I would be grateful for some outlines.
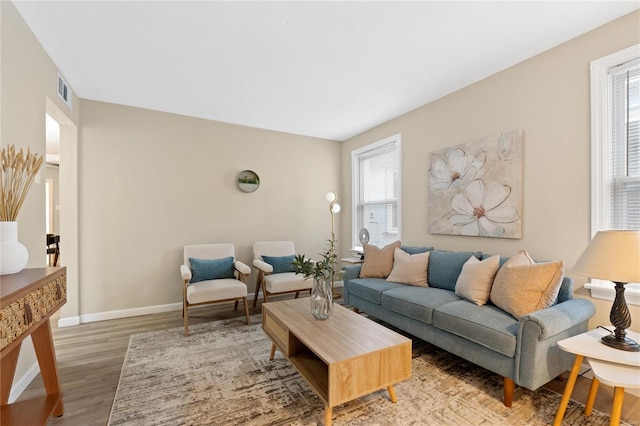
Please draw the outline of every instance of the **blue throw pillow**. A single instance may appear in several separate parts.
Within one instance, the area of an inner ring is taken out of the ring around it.
[[[262,257],[264,261],[272,266],[274,274],[288,272],[296,272],[292,264],[295,258],[295,255],[285,256],[275,257],[277,256],[267,256],[263,255]]]
[[[434,247],[429,247],[409,246],[404,246],[404,245],[399,248],[410,255],[423,253],[425,252],[434,250]]]
[[[206,259],[188,258],[191,265],[192,275],[190,282],[191,283],[208,280],[228,278],[234,278],[234,257],[228,257],[220,259]]]
[[[480,260],[482,256],[482,252],[453,252],[437,250],[432,250],[430,254],[428,265],[428,283],[429,287],[434,287],[454,291],[457,280],[462,270],[464,264],[472,255]]]

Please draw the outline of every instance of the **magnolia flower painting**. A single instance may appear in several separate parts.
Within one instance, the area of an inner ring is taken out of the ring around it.
[[[523,130],[517,130],[431,153],[429,196],[429,232],[437,234],[511,238],[521,238],[523,147]]]

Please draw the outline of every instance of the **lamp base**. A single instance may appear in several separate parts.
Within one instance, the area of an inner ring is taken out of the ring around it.
[[[616,349],[633,352],[640,352],[640,344],[631,339],[627,337],[623,337],[622,339],[616,338],[615,334],[611,334],[606,336],[602,337],[601,342],[606,345],[612,347]]]

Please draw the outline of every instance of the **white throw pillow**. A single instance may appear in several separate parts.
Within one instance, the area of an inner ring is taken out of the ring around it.
[[[393,267],[387,279],[387,281],[416,286],[428,287],[427,278],[427,273],[428,261],[430,252],[421,253],[410,255],[399,248],[395,248],[394,253],[394,260]]]
[[[481,306],[487,303],[491,293],[491,289],[494,279],[499,268],[500,256],[496,255],[481,261],[472,255],[465,263],[457,280],[455,288],[455,294],[468,300],[479,306]]]

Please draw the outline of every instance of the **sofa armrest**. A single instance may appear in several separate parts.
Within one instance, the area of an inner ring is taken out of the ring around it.
[[[538,334],[537,340],[544,340],[561,333],[585,321],[588,321],[595,313],[595,308],[592,302],[585,299],[572,299],[566,301],[524,316],[520,319],[519,330],[529,326],[533,324],[526,325],[525,322],[530,322],[535,324],[540,330],[533,335]]]
[[[342,293],[343,303],[347,305],[349,304],[349,281],[352,279],[358,278],[361,269],[361,265],[350,265],[343,267],[343,273],[342,277],[343,283],[343,289]]]
[[[595,314],[595,307],[591,301],[584,299],[572,299],[524,316],[518,321],[518,328],[514,377],[514,381],[518,384],[529,389],[534,390],[571,368],[575,355],[564,351],[556,344],[559,341],[587,331],[589,319]]]

